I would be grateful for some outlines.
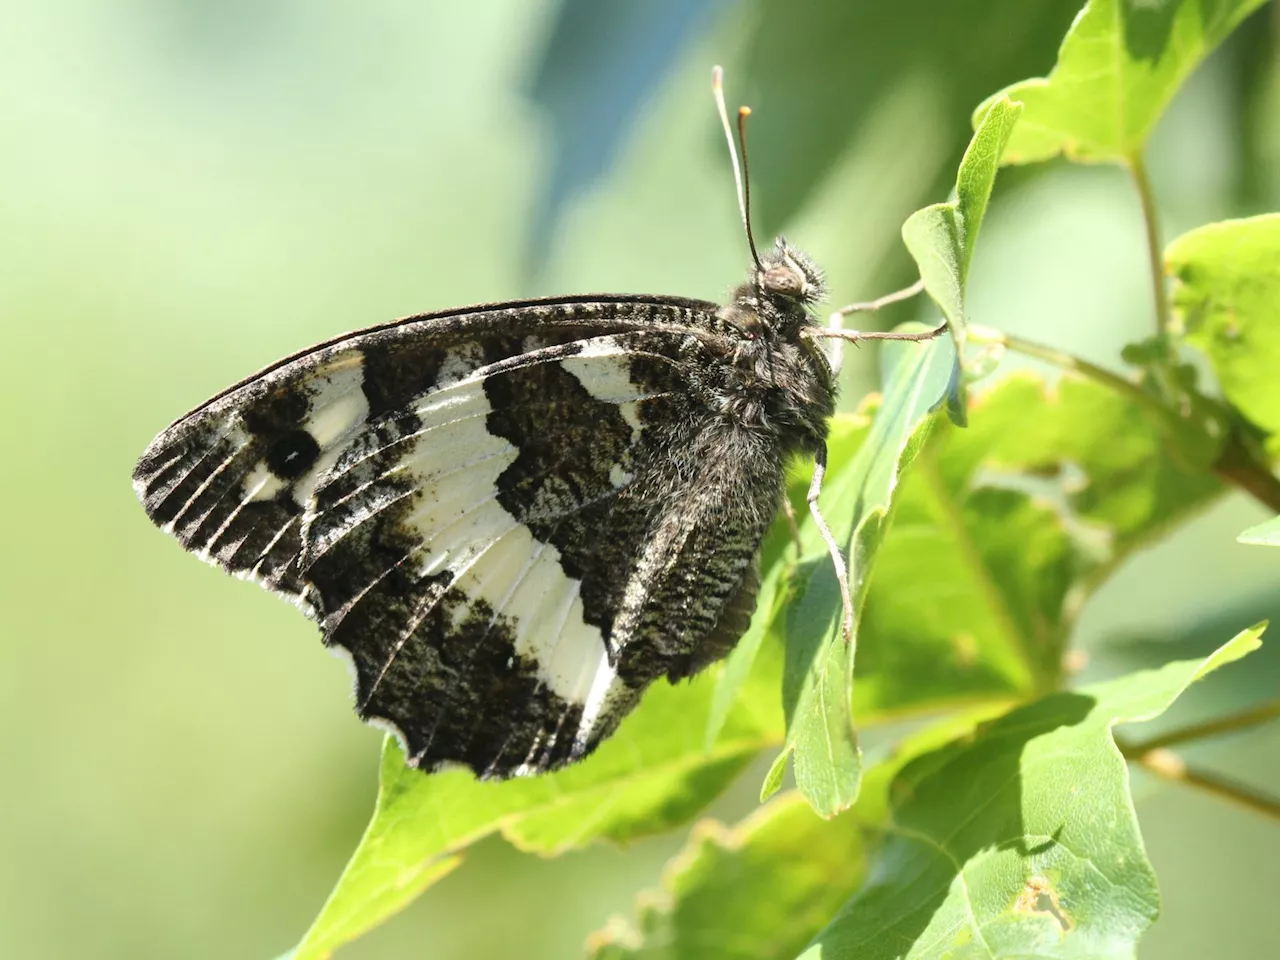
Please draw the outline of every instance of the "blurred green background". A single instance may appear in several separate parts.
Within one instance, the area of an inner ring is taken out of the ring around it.
[[[148,524],[129,487],[132,462],[153,434],[188,407],[278,356],[347,329],[445,306],[546,292],[643,291],[721,299],[748,262],[707,82],[711,63],[727,64],[730,99],[753,104],[753,166],[762,235],[781,228],[830,271],[834,300],[873,296],[909,279],[897,227],[915,207],[944,197],[974,104],[999,85],[1048,70],[1075,3],[817,2],[802,13],[781,0],[575,4],[502,0],[462,3],[148,0],[119,3],[0,1],[0,315],[3,325],[0,563],[1,957],[273,957],[290,947],[310,922],[360,835],[374,796],[379,736],[352,717],[348,676],[292,608],[195,561]],[[1052,167],[1003,175],[970,281],[974,318],[1114,366],[1119,347],[1152,327],[1138,204],[1120,170]],[[343,952],[343,957],[564,957],[659,873],[678,836],[540,862],[491,841],[395,921]],[[1235,496],[1132,562],[1088,606],[1079,633],[1097,672],[1208,649],[1268,611],[1277,612],[1278,554],[1233,541],[1263,511]],[[1271,4],[1198,72],[1161,125],[1150,158],[1168,237],[1211,219],[1280,208],[1280,113]],[[1276,957],[1270,893],[1280,882],[1280,830],[1202,797],[1139,782],[1139,813],[1165,896],[1165,915],[1142,945],[1144,958]],[[1280,789],[1280,733],[1272,729],[1206,751],[1216,769]],[[850,357],[846,401],[871,388],[869,351]],[[1231,706],[1248,693],[1218,683],[1200,708]],[[722,811],[748,810],[759,779],[748,777]],[[1275,694],[1275,659],[1249,680]],[[1195,625],[1217,613],[1223,621],[1201,637]]]

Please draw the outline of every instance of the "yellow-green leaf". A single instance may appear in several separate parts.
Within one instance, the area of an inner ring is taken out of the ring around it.
[[[1025,102],[1025,115],[1010,140],[1003,159],[1008,163],[1030,163],[1061,155],[1078,162],[1127,162],[1139,152],[1174,94],[1196,66],[1263,0],[1089,0],[1064,38],[1056,64],[1049,76],[1015,83],[990,98],[975,110],[976,125],[1002,96]]]

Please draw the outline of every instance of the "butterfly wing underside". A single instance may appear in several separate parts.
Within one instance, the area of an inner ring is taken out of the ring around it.
[[[724,470],[706,475],[706,415],[682,358],[693,342],[670,330],[706,327],[713,304],[664,298],[584,298],[476,308],[409,320],[338,339],[267,369],[187,415],[156,438],[138,463],[134,483],[151,518],[195,554],[290,599],[320,623],[328,646],[350,655],[356,677],[356,711],[399,734],[410,762],[430,770],[457,761],[488,777],[542,771],[582,757],[609,734],[655,677],[689,675],[729,648],[749,618],[756,581],[749,567],[766,518],[733,507],[738,493]]]

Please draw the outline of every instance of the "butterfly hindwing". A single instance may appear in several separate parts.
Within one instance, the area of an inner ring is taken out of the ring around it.
[[[583,299],[482,308],[413,320],[338,340],[271,368],[188,415],[158,437],[140,461],[134,480],[151,517],[194,553],[294,600],[321,622],[327,644],[350,653],[357,677],[357,710],[399,732],[411,762],[430,769],[452,760],[496,776],[547,769],[583,755],[607,735],[655,677],[689,675],[713,659],[698,644],[731,645],[755,587],[748,566],[769,516],[741,485],[776,486],[743,451],[705,434],[707,418],[686,354],[697,344],[655,325],[705,326],[712,304],[656,298]]]

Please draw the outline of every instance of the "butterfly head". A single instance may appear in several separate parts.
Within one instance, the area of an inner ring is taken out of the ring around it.
[[[784,238],[779,237],[773,250],[766,253],[760,258],[759,268],[755,269],[754,282],[761,295],[805,306],[821,301],[825,296],[825,281],[821,270],[803,253],[787,244]]]
[[[736,334],[747,340],[791,340],[803,329],[815,323],[809,307],[825,297],[825,286],[822,272],[805,254],[788,245],[784,238],[779,238],[773,248],[756,258],[747,281],[735,290],[731,302],[721,310],[720,316]]]

